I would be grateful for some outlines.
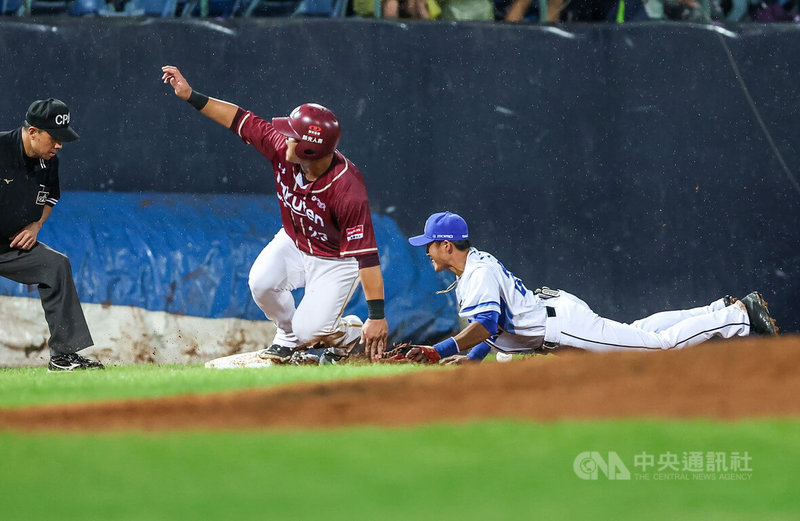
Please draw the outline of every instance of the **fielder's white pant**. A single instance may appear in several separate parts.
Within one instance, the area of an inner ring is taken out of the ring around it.
[[[660,312],[629,324],[625,324],[601,317],[591,310],[586,303],[571,294],[561,291],[560,296],[542,302],[556,310],[556,317],[547,317],[544,341],[597,352],[637,350],[657,350],[678,349],[696,345],[716,336],[725,338],[748,335],[750,330],[749,318],[743,306],[736,304],[726,307],[721,298],[707,306],[686,310]]]
[[[294,347],[311,345],[319,341],[325,342],[327,346],[336,346],[345,340],[343,332],[347,327],[342,320],[343,311],[358,285],[358,262],[351,257],[341,259],[316,257],[300,251],[282,228],[261,252],[250,269],[249,284],[253,299],[268,318],[276,323],[277,329],[273,344]],[[291,290],[305,287],[305,296],[296,308]]]

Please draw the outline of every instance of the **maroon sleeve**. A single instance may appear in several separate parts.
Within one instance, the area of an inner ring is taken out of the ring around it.
[[[337,219],[341,234],[340,241],[340,255],[357,257],[378,253],[366,190],[359,174],[353,176],[337,194]]]
[[[286,148],[285,137],[275,130],[271,123],[256,115],[249,111],[246,111],[240,107],[237,112],[230,127],[246,144],[251,144],[264,156],[273,161],[278,153]]]

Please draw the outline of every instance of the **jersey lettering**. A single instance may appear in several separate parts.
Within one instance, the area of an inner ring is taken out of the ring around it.
[[[291,209],[293,213],[304,217],[320,226],[324,226],[324,222],[321,216],[315,213],[313,209],[307,207],[305,199],[301,198],[295,194],[291,193],[290,189],[280,179],[280,177],[275,178],[280,188],[278,192],[278,197],[285,206]]]

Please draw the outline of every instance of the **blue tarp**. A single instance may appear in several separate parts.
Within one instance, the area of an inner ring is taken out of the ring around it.
[[[250,265],[281,226],[277,198],[273,195],[228,195],[216,194],[65,192],[38,239],[70,257],[76,284],[82,302],[112,305],[132,305],[150,310],[212,318],[234,317],[253,320],[265,318],[251,298],[247,281]],[[411,247],[391,217],[373,214],[385,286],[387,315],[392,340],[435,341],[457,329],[456,305],[453,294],[435,295],[436,291],[447,287],[453,276],[434,273],[423,249]],[[34,289],[0,278],[0,295],[37,297]],[[366,317],[366,305],[360,288],[345,313]]]

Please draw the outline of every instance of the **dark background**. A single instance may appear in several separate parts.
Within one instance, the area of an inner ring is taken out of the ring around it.
[[[0,22],[0,121],[5,130],[20,124],[31,100],[53,96],[66,101],[82,139],[62,152],[63,190],[249,193],[272,192],[268,163],[228,131],[203,118],[159,81],[161,64],[177,64],[195,89],[238,104],[265,117],[287,114],[302,102],[317,101],[337,112],[345,133],[339,148],[360,167],[366,177],[374,211],[392,216],[407,235],[420,233],[428,214],[447,209],[466,217],[475,246],[492,252],[531,288],[543,285],[563,288],[581,297],[601,315],[628,321],[662,309],[702,305],[727,293],[742,296],[754,288],[763,291],[783,331],[800,331],[800,245],[797,129],[800,58],[796,50],[800,26],[748,24],[730,29],[671,23],[547,27],[486,23],[397,23],[362,20],[252,19],[215,22],[172,20],[44,19]],[[755,106],[789,170],[784,169],[757,119]],[[737,80],[737,66],[754,104]]]

